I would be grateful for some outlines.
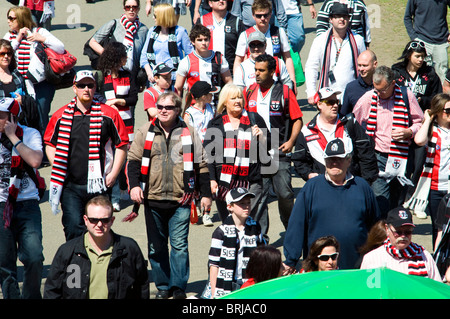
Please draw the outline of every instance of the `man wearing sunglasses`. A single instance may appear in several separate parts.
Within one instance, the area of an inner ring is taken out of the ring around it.
[[[327,87],[319,90],[316,97],[318,113],[310,122],[303,127],[296,142],[296,146],[292,156],[292,160],[297,173],[306,181],[320,174],[325,174],[325,161],[323,157],[323,152],[328,142],[338,137],[343,139],[352,143],[354,152],[352,158],[352,163],[350,170],[353,175],[362,176],[370,185],[378,176],[378,168],[374,150],[374,142],[366,135],[365,131],[355,119],[351,113],[346,116],[340,116],[338,112],[340,104],[337,96],[340,92]]]
[[[67,240],[80,236],[85,230],[83,219],[84,208],[87,201],[96,195],[109,193],[126,159],[127,152],[128,136],[124,123],[117,110],[93,100],[96,89],[96,81],[91,71],[78,71],[74,79],[73,88],[75,96],[71,102],[54,113],[45,132],[44,139],[46,146],[46,152],[52,167],[50,199],[53,213],[59,213],[58,206],[60,202],[63,213],[62,221],[65,234]],[[113,152],[112,146],[116,146]]]
[[[308,252],[314,241],[321,237],[331,235],[335,236],[340,244],[339,269],[353,269],[360,256],[359,249],[365,242],[369,231],[379,218],[379,212],[375,196],[368,183],[360,177],[352,175],[348,170],[351,164],[353,151],[351,141],[335,138],[328,143],[323,154],[326,170],[325,174],[310,179],[301,190],[297,197],[289,222],[284,243],[285,264],[287,273],[293,272],[300,257]]]
[[[433,258],[429,252],[422,246],[412,242],[412,235],[414,227],[412,215],[409,210],[402,207],[397,207],[389,211],[386,221],[386,239],[381,246],[367,253],[363,258],[360,269],[370,269],[384,267],[407,274],[420,276],[430,278],[438,281],[442,281],[439,271]]]
[[[137,243],[131,238],[119,235],[112,231],[112,226],[115,219],[111,202],[106,196],[95,196],[86,205],[86,212],[83,218],[87,231],[82,235],[63,244],[58,250],[54,258],[45,284],[44,293],[44,299],[149,299],[149,289],[147,263]]]

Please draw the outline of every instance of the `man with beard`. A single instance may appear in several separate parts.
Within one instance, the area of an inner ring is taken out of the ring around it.
[[[381,267],[386,267],[393,270],[407,274],[415,275],[425,277],[439,281],[442,280],[434,260],[430,253],[423,247],[411,241],[413,230],[415,226],[412,220],[412,214],[406,209],[402,207],[398,207],[389,211],[385,225],[387,238],[381,246],[373,250],[365,255],[361,265],[361,269],[371,269]]]
[[[66,240],[81,236],[86,229],[83,217],[84,209],[88,200],[98,195],[110,192],[126,159],[127,152],[128,136],[125,125],[118,112],[112,108],[95,100],[94,95],[96,88],[96,82],[91,71],[78,71],[74,79],[73,90],[76,95],[71,102],[54,113],[45,132],[44,139],[47,155],[52,165],[52,169],[50,185],[50,201],[54,215],[59,212],[58,207],[60,201],[63,214],[62,219]]]

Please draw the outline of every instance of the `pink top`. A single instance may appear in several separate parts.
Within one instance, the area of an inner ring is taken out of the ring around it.
[[[380,152],[389,153],[391,141],[391,135],[393,118],[394,98],[392,95],[389,99],[379,99],[377,110],[377,123],[375,131],[375,149]],[[357,121],[365,128],[368,117],[369,117],[370,107],[374,90],[370,90],[363,95],[358,101],[353,109],[353,113]],[[421,126],[424,115],[413,93],[408,89],[408,96],[410,108],[410,114],[412,125],[410,128],[413,133],[412,139]]]

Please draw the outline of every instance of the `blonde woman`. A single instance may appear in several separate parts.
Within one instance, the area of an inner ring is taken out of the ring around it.
[[[153,14],[155,26],[148,31],[146,40],[141,54],[140,63],[141,68],[145,69],[149,82],[154,83],[153,70],[155,66],[161,63],[165,63],[170,67],[176,70],[181,59],[193,51],[193,47],[191,43],[186,29],[177,25],[177,20],[173,6],[166,3],[155,5]],[[176,73],[172,72],[173,80],[175,80]]]
[[[220,92],[217,112],[220,114],[209,122],[205,135],[203,144],[208,155],[208,166],[210,174],[211,191],[216,200],[217,209],[222,222],[229,215],[224,198],[230,189],[243,186],[256,195],[251,204],[252,212],[256,210],[262,191],[261,161],[254,155],[259,155],[255,148],[265,143],[264,132],[268,132],[265,122],[261,116],[255,113],[255,118],[251,120],[244,108],[244,99],[241,87],[231,84],[226,84]]]

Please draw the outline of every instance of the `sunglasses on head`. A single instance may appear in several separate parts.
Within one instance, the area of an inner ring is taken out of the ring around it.
[[[265,14],[255,14],[255,17],[259,19],[261,19],[263,17],[267,19],[269,17],[269,13]]]
[[[76,83],[75,86],[79,89],[83,89],[87,87],[90,89],[94,88],[95,84],[93,83],[89,83],[85,84],[81,83]]]
[[[321,261],[327,261],[331,258],[334,261],[338,258],[339,254],[338,252],[334,253],[329,255],[325,254],[318,255],[317,258]]]
[[[425,43],[421,41],[414,41],[410,43],[408,47],[408,51],[410,49],[417,49],[419,47],[425,48]]]
[[[99,221],[103,224],[107,224],[111,222],[112,217],[103,218],[99,218],[87,217],[88,221],[92,224],[97,225]]]
[[[177,107],[174,105],[163,105],[157,104],[156,106],[158,110],[161,110],[166,109],[168,111],[173,110]]]

